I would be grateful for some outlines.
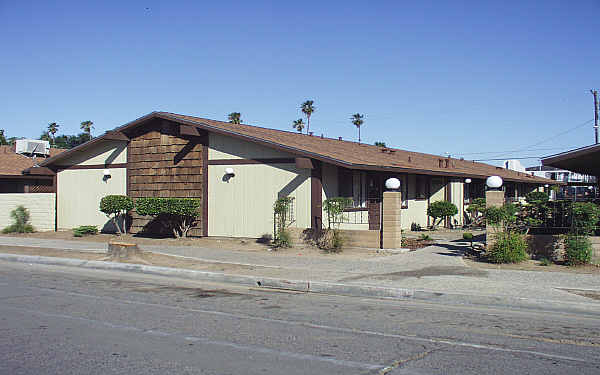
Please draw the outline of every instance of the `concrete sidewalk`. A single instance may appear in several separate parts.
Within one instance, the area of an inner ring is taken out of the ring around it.
[[[555,272],[502,270],[473,268],[466,265],[461,257],[468,243],[439,241],[437,245],[411,252],[394,255],[368,257],[364,259],[349,259],[334,255],[326,256],[298,256],[290,251],[272,252],[239,251],[183,246],[140,246],[143,250],[170,255],[187,257],[202,261],[253,266],[261,268],[238,276],[244,277],[265,278],[298,281],[298,285],[324,283],[334,284],[350,288],[374,288],[416,291],[431,296],[439,296],[439,300],[453,298],[468,303],[479,301],[493,302],[500,305],[529,304],[551,306],[586,305],[588,309],[600,311],[600,301],[566,291],[566,289],[600,291],[600,276],[596,275]],[[0,237],[0,245],[74,250],[78,251],[105,252],[107,247],[106,243],[9,237]]]

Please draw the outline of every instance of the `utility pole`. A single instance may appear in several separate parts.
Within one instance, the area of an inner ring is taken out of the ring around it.
[[[594,116],[595,123],[594,121],[595,140],[595,144],[599,144],[598,129],[598,121],[599,117],[598,112],[599,110],[598,105],[597,90],[590,90],[594,98]]]

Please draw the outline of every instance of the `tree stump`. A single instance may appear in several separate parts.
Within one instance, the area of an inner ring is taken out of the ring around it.
[[[109,242],[108,245],[107,257],[103,259],[116,262],[133,262],[147,264],[151,264],[143,259],[143,253],[136,244],[132,243],[116,242]]]

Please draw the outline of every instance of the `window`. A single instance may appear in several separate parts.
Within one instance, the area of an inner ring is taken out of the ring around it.
[[[365,172],[351,170],[343,168],[338,168],[338,191],[340,197],[344,197],[351,198],[354,202],[353,207],[366,207],[367,195],[367,177]]]
[[[427,177],[428,176],[421,175],[417,175],[416,178],[416,199],[421,200],[427,199],[428,197],[428,185],[429,181]]]

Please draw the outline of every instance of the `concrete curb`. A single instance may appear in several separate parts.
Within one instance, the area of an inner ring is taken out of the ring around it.
[[[0,261],[7,261],[24,263],[75,267],[102,270],[133,272],[193,280],[232,284],[254,287],[346,296],[371,298],[409,299],[428,302],[447,304],[472,305],[491,307],[513,308],[584,314],[596,316],[600,316],[600,303],[595,302],[583,303],[539,300],[506,296],[473,295],[401,288],[384,287],[373,285],[340,283],[319,281],[293,280],[255,276],[237,275],[228,275],[223,273],[164,267],[102,261],[92,261],[68,258],[8,254],[0,253]]]

